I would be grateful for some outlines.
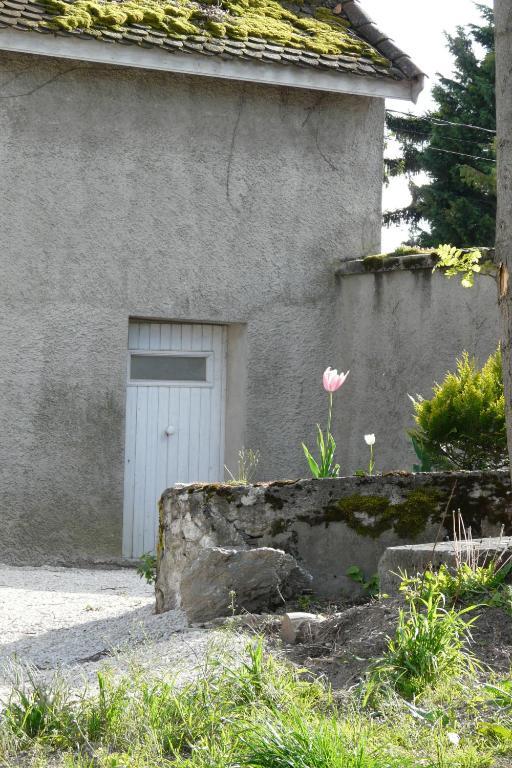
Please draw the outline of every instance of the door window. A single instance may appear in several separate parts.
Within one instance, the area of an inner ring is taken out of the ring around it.
[[[207,356],[150,355],[140,354],[131,354],[130,365],[130,380],[134,381],[203,382],[207,382]]]

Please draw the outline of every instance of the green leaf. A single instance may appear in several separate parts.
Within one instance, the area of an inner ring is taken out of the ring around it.
[[[310,469],[311,473],[314,478],[318,478],[321,476],[320,472],[320,468],[318,464],[304,443],[302,443],[302,447]]]
[[[320,452],[320,456],[323,457],[325,453],[325,443],[324,439],[323,432],[320,426],[317,423],[317,444]]]
[[[357,583],[363,583],[364,579],[361,569],[355,565],[348,568],[345,573],[347,577]]]
[[[478,732],[485,736],[490,736],[501,742],[509,743],[512,742],[512,729],[497,723],[489,723],[483,722],[478,724]]]

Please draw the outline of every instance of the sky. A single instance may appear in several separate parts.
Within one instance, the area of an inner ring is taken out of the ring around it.
[[[431,90],[438,73],[450,76],[453,70],[453,60],[446,46],[445,32],[453,33],[457,27],[479,22],[481,18],[473,0],[383,0],[360,0],[360,3],[381,30],[389,34],[400,48],[410,55],[413,60],[428,76],[424,90],[420,96],[416,105],[408,102],[387,100],[387,108],[421,114],[433,106]],[[384,210],[406,206],[410,199],[407,180],[402,178],[393,180],[384,190],[383,199]],[[407,239],[407,227],[383,228],[382,237],[382,252],[389,252]],[[478,0],[483,5],[492,6],[492,0]],[[393,152],[392,145],[388,151]]]

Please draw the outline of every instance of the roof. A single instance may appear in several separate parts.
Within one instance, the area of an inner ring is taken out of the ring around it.
[[[56,56],[59,38],[66,37],[115,46],[135,46],[143,50],[155,49],[180,58],[189,55],[243,62],[252,69],[262,64],[272,64],[274,71],[283,67],[342,74],[391,83],[408,82],[417,91],[422,89],[423,75],[407,55],[397,48],[389,37],[379,31],[355,0],[340,3],[335,0],[305,0],[299,4],[282,0],[0,0],[0,49],[17,50],[16,45],[3,45],[9,31],[16,30],[34,39],[34,32],[53,39]],[[83,47],[76,46],[76,58],[80,59]]]

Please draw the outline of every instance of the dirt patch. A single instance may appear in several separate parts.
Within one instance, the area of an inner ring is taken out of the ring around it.
[[[364,675],[371,660],[382,655],[386,649],[388,637],[393,636],[396,628],[398,611],[403,602],[397,599],[377,601],[349,608],[326,619],[311,639],[293,646],[283,646],[282,651],[289,660],[327,678],[335,691],[345,689],[358,683]],[[512,615],[500,609],[484,607],[478,610],[479,618],[473,628],[473,643],[471,649],[480,661],[498,673],[507,673],[510,669],[512,658]],[[271,634],[277,643],[277,628],[275,624],[271,626]]]
[[[509,672],[512,662],[512,614],[498,608],[485,608],[479,612],[480,617],[474,626],[473,633],[474,642],[472,649],[476,656],[495,671],[501,673]]]

